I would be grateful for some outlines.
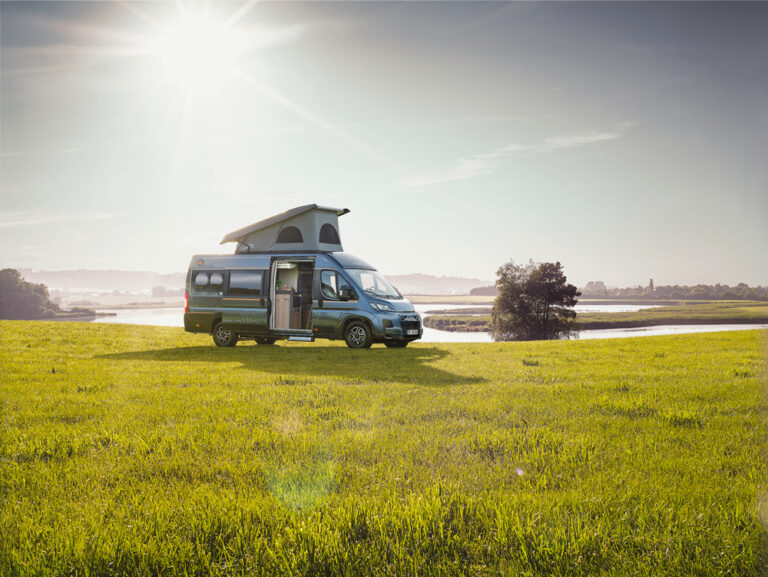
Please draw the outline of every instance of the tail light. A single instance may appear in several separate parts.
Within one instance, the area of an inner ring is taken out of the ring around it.
[[[184,313],[187,313],[188,311],[188,295],[185,291],[184,298]]]

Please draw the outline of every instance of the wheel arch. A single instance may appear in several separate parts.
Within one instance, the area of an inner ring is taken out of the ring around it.
[[[218,326],[218,325],[222,323],[223,321],[222,322],[223,317],[221,313],[217,313],[213,318],[211,322],[209,334],[213,334]]]
[[[363,316],[357,315],[351,315],[353,316],[346,317],[341,324],[340,337],[344,338],[346,331],[348,327],[352,322],[359,321],[365,323],[368,329],[373,337],[373,328],[372,324],[370,320]]]

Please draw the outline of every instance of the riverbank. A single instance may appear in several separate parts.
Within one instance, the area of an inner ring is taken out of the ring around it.
[[[161,308],[183,308],[184,304],[184,298],[176,296],[154,297],[147,295],[134,295],[91,295],[83,297],[64,299],[60,305],[66,308],[75,307],[79,307],[97,310],[104,309],[138,309]]]
[[[576,321],[580,330],[592,330],[647,327],[667,325],[763,324],[768,323],[768,304],[756,301],[729,301],[718,303],[710,301],[705,303],[688,304],[677,306],[655,307],[637,311],[610,313],[578,313]],[[490,332],[490,314],[471,314],[479,309],[462,309],[451,315],[451,308],[424,318],[424,325],[439,330],[458,332]]]

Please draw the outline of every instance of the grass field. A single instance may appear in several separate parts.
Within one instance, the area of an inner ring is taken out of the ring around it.
[[[768,323],[768,303],[753,301],[688,301],[684,305],[666,306],[630,312],[588,313],[578,313],[576,321],[581,330],[586,330],[684,324],[713,324]],[[437,329],[455,331],[490,331],[490,315],[482,313],[482,309],[445,309],[426,318],[424,325]]]
[[[0,323],[0,575],[612,575],[762,575],[768,562],[766,440],[766,398],[761,384],[766,330],[598,341],[479,344],[415,344],[406,349],[355,351],[329,343],[262,346],[243,342],[233,349],[216,349],[209,338],[173,328],[7,321]]]

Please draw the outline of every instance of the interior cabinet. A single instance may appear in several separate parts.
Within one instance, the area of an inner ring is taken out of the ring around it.
[[[278,290],[275,295],[274,312],[274,328],[279,329],[290,329],[291,327],[293,291],[284,291]]]

